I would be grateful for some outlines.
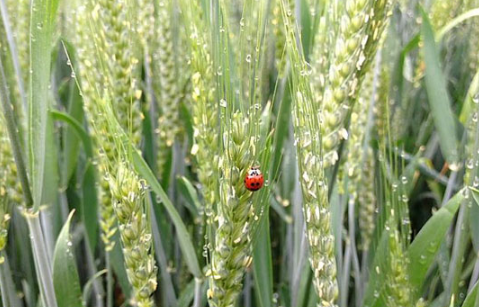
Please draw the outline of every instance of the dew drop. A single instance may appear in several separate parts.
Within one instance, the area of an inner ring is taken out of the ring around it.
[[[472,98],[473,102],[477,104],[478,102],[479,104],[479,92],[475,94]]]

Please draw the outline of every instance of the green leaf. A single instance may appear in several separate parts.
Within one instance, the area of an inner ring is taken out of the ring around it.
[[[31,4],[32,8],[30,37],[30,60],[29,97],[29,101],[28,124],[29,122],[28,144],[32,185],[32,190],[34,206],[37,210],[41,206],[44,181],[49,179],[45,175],[45,169],[46,157],[49,150],[47,145],[49,108],[51,108],[50,87],[51,50],[53,33],[55,29],[55,22],[59,0],[33,0]]]
[[[63,131],[63,154],[61,174],[61,188],[66,188],[76,168],[78,160],[80,141],[76,131],[71,127],[66,127]],[[72,118],[76,119],[79,123],[83,122],[84,115],[83,111],[82,100],[79,89],[74,79],[70,79],[66,85],[68,89],[68,113]],[[63,41],[64,50],[69,62],[76,60],[72,57],[75,53],[72,45]]]
[[[187,265],[194,276],[198,278],[202,278],[202,272],[200,268],[196,253],[189,234],[186,227],[177,211],[171,202],[149,167],[140,154],[128,140],[128,144],[130,145],[134,166],[136,170],[147,182],[155,193],[161,200],[165,208],[169,214],[177,232],[178,241]]]
[[[72,250],[72,242],[70,238],[69,230],[71,221],[74,211],[72,211],[63,227],[57,240],[54,252],[53,265],[53,279],[56,298],[57,296],[58,306],[70,306],[68,307],[84,306],[82,302],[82,294],[74,254]]]
[[[203,209],[198,197],[198,195],[194,187],[191,183],[187,178],[182,176],[177,178],[177,185],[180,193],[186,200],[186,205],[188,209],[195,219],[199,217],[199,210]]]
[[[282,159],[283,149],[284,144],[288,137],[289,122],[290,122],[292,106],[292,101],[289,90],[290,88],[285,85],[286,79],[283,81],[281,81],[280,88],[282,90],[280,94],[281,98],[277,117],[276,122],[274,137],[274,148],[270,169],[272,173],[272,178],[276,178],[280,168]]]
[[[192,300],[193,302],[195,287],[195,281],[194,279],[189,282],[181,293],[178,300],[178,306],[181,307],[186,307],[191,306]]]
[[[449,200],[447,204],[434,214],[423,227],[409,247],[406,254],[409,259],[409,277],[412,289],[415,289],[416,299],[420,295],[420,291],[423,285],[428,270],[434,261],[437,253],[442,242],[459,207],[464,198],[464,189],[457,193],[454,197]]]
[[[479,287],[479,283],[477,281],[473,289],[468,295],[465,300],[462,306],[463,307],[476,307],[479,302],[479,296],[477,295]]]
[[[478,190],[471,187],[469,188],[473,197],[473,206],[470,208],[469,213],[469,225],[471,233],[471,237],[474,249],[477,252],[475,253],[479,252],[479,223],[476,222],[479,220],[479,190]]]
[[[113,248],[109,253],[111,264],[117,280],[122,290],[126,297],[130,297],[132,292],[132,288],[128,279],[128,278],[125,266],[125,261],[122,249],[121,244],[120,236],[118,231],[116,231],[112,239],[115,243]]]
[[[93,275],[86,283],[84,287],[83,294],[83,305],[87,305],[88,298],[90,297],[92,290],[94,284],[97,279],[102,276],[102,275],[107,273],[107,270],[105,269],[103,270],[102,270]]]
[[[439,141],[441,150],[447,161],[451,169],[457,168],[459,162],[458,143],[456,133],[455,117],[451,108],[451,104],[447,89],[447,85],[446,78],[441,68],[438,48],[436,45],[433,31],[426,13],[423,10],[423,20],[421,32],[424,43],[424,58],[426,66],[425,77],[427,94],[429,103],[436,128],[440,137]]]
[[[72,130],[81,141],[83,145],[86,155],[89,160],[86,168],[82,186],[84,196],[82,200],[83,205],[82,212],[82,220],[85,226],[91,248],[94,249],[96,245],[98,229],[97,200],[95,182],[95,171],[91,162],[93,161],[93,153],[91,140],[88,134],[76,119],[65,113],[53,110],[52,109],[51,114],[54,119],[67,123]]]
[[[452,20],[442,28],[439,30],[436,36],[436,40],[439,42],[441,41],[445,34],[458,25],[463,22],[470,18],[479,16],[479,8],[475,8],[475,9],[470,10],[458,16]]]
[[[459,118],[459,121],[464,125],[465,125],[473,113],[474,105],[474,99],[478,99],[477,94],[479,91],[479,70],[478,70],[475,75],[470,85],[463,105],[461,111]]]
[[[389,254],[389,238],[390,232],[389,228],[385,228],[381,235],[374,257],[373,263],[370,270],[369,282],[365,294],[363,306],[370,306],[375,307],[386,306],[385,295],[385,291],[383,291],[387,283],[385,281],[389,272],[384,272],[381,270],[387,270],[388,266],[387,262]]]
[[[268,213],[264,213],[265,215],[260,224],[256,236],[256,240],[253,251],[253,268],[256,293],[258,302],[259,302],[258,306],[263,307],[272,307],[273,289],[273,274],[270,236],[269,225],[270,225],[269,220]]]

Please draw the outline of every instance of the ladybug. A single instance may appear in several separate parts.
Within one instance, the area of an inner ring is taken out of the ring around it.
[[[245,177],[244,182],[246,189],[250,191],[257,191],[262,188],[262,187],[264,183],[264,177],[258,167],[252,167],[248,172],[247,176]]]

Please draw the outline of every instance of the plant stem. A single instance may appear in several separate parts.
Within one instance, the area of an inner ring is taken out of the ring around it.
[[[177,299],[173,285],[171,275],[168,271],[167,266],[167,259],[164,248],[162,243],[161,236],[157,230],[152,232],[153,237],[153,241],[155,252],[155,256],[157,260],[160,271],[161,279],[163,282],[164,291],[166,298],[166,300],[169,304],[169,306],[177,306]],[[150,194],[148,198],[148,202],[150,207],[151,229],[159,229],[158,223],[153,206],[153,201]]]
[[[342,269],[343,273],[340,284],[340,289],[339,306],[343,307],[347,307],[347,302],[349,290],[349,279],[350,275],[351,257],[351,245],[350,241],[347,240],[345,244],[346,245],[344,255],[344,265]]]
[[[106,250],[105,254],[106,268],[107,272],[106,276],[107,282],[107,307],[113,307],[113,285],[112,270],[110,252]]]
[[[201,305],[202,289],[202,285],[203,281],[201,279],[197,278],[195,278],[195,283],[194,300],[193,307],[200,307]]]
[[[35,265],[39,276],[37,277],[42,290],[42,295],[44,302],[44,306],[53,307],[58,307],[53,285],[51,264],[48,259],[42,230],[39,217],[39,212],[26,212],[25,214],[30,232],[30,237],[33,250]]]
[[[93,279],[94,298],[95,303],[94,306],[100,307],[104,307],[103,299],[105,294],[102,283],[98,281],[95,277],[98,273],[95,265],[91,248],[89,240],[84,240],[85,247],[86,261],[89,276]],[[83,227],[84,236],[87,237],[87,233],[85,227]]]
[[[10,294],[7,288],[7,283],[5,279],[6,274],[5,271],[5,263],[0,264],[0,285],[1,295],[2,305],[5,307],[9,307],[11,306],[10,301]],[[0,257],[5,257],[3,251]]]
[[[360,266],[357,251],[355,237],[356,239],[355,221],[354,217],[355,211],[355,199],[351,197],[348,206],[348,212],[349,234],[349,241],[351,249],[351,258],[353,266],[355,283],[356,305],[359,306],[362,299],[362,294],[363,292],[360,279],[361,274],[360,271]]]

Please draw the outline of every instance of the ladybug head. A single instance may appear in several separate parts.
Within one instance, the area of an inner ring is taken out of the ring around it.
[[[257,176],[261,174],[261,172],[259,168],[260,167],[250,167],[252,168],[248,171],[248,175],[251,176]]]

